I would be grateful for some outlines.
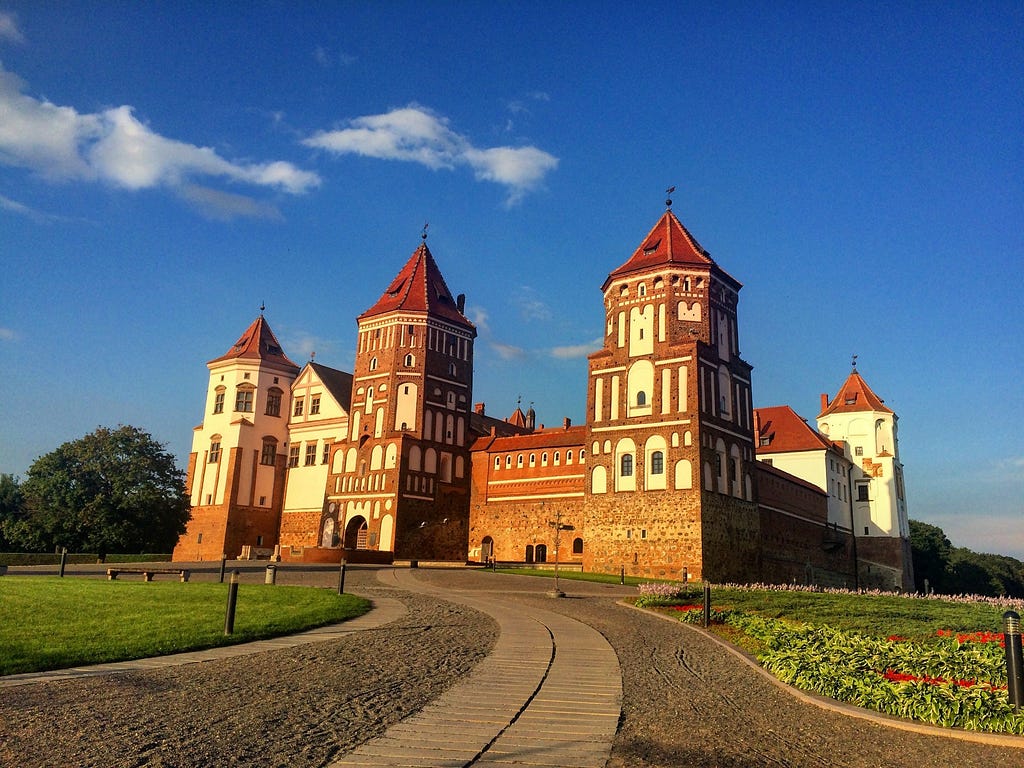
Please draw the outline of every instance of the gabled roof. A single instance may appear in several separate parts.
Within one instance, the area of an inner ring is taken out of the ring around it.
[[[248,359],[271,363],[285,369],[292,369],[293,374],[299,372],[299,367],[287,357],[262,313],[246,330],[234,345],[223,355],[210,361],[208,365],[225,361],[239,359]]]
[[[884,401],[873,392],[856,369],[853,369],[834,399],[828,403],[824,401],[827,396],[823,395],[823,409],[818,418],[834,413],[868,412],[873,411],[889,413],[894,413],[891,409],[884,405]]]
[[[682,224],[671,210],[667,210],[628,260],[610,274],[601,289],[605,291],[613,279],[634,273],[647,271],[668,265],[689,265],[707,267],[714,267],[725,277],[735,283],[738,288],[740,284],[721,270],[708,253]]]
[[[756,436],[757,443],[756,450],[757,454],[782,453],[832,449],[835,444],[814,429],[788,405],[754,409],[755,423],[758,429]],[[765,440],[768,444],[762,445]]]
[[[347,412],[351,410],[351,399],[353,375],[318,363],[311,362],[307,364],[313,371],[336,402]]]
[[[433,257],[425,243],[421,244],[375,304],[359,316],[358,321],[374,316],[398,311],[417,312],[426,312],[457,324],[473,328],[473,324],[465,317],[449,290]]]

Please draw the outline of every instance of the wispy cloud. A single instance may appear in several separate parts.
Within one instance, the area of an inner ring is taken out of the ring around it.
[[[295,362],[300,365],[310,360],[314,353],[321,363],[335,367],[344,367],[350,365],[349,361],[332,360],[339,348],[339,344],[334,340],[320,336],[303,329],[293,329],[285,327],[281,330],[280,339],[286,354]]]
[[[480,338],[487,346],[495,351],[504,360],[521,360],[527,357],[526,351],[520,347],[501,342],[494,338],[489,325],[489,315],[484,308],[477,306],[467,307],[467,315],[476,327]]]
[[[326,48],[318,45],[313,50],[313,58],[316,63],[325,69],[330,68],[336,65],[342,66],[346,66],[350,65],[356,61],[356,57],[341,51],[333,52]]]
[[[451,128],[447,119],[415,104],[382,114],[359,117],[346,121],[345,127],[329,131],[319,131],[303,141],[305,145],[326,150],[338,155],[353,154],[375,158],[418,163],[433,170],[452,169],[458,166],[469,166],[478,180],[490,181],[505,186],[509,193],[507,204],[512,205],[520,201],[525,194],[539,186],[546,174],[558,166],[558,158],[533,146],[479,148]]]
[[[0,327],[0,342],[10,342],[18,340],[19,336],[17,332],[12,329],[4,327]]]
[[[526,321],[546,321],[551,319],[552,313],[550,309],[533,288],[528,286],[520,286],[511,293],[511,300],[518,309],[520,316]]]
[[[27,218],[37,223],[49,223],[68,220],[63,217],[53,214],[46,213],[38,210],[7,197],[0,195],[0,209],[8,211]]]
[[[213,178],[275,189],[291,194],[301,194],[321,184],[318,176],[284,161],[258,163],[230,161],[220,156],[215,150],[164,137],[136,118],[131,106],[125,105],[94,113],[80,113],[72,107],[60,106],[24,94],[24,81],[0,66],[0,137],[0,163],[26,168],[51,181],[100,181],[125,189],[135,190],[158,187],[183,188],[194,178]]]
[[[184,184],[177,190],[180,197],[188,202],[204,218],[217,221],[227,221],[239,218],[252,218],[278,221],[284,218],[274,205],[243,195],[221,191],[194,184]]]
[[[603,343],[603,339],[599,338],[587,343],[576,345],[554,347],[550,351],[551,356],[558,359],[574,359],[584,357],[600,349]]]
[[[14,14],[9,12],[0,11],[0,40],[21,44],[25,43],[25,38],[18,26],[16,18]]]

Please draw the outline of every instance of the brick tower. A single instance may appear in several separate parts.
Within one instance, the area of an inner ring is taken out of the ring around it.
[[[172,555],[174,560],[202,560],[240,557],[244,546],[269,551],[277,544],[285,483],[285,465],[291,384],[299,370],[283,351],[262,313],[225,354],[207,363],[210,373],[204,420],[195,430],[187,474],[192,516]]]
[[[587,418],[590,450],[586,491],[587,570],[617,571],[620,567],[639,575],[680,575],[685,568],[691,578],[728,579],[758,571],[758,518],[752,466],[754,459],[750,366],[740,356],[737,319],[738,293],[742,285],[718,266],[669,209],[626,262],[609,274],[602,287],[606,319],[605,347],[589,357]]]
[[[475,327],[464,315],[464,297],[453,298],[424,240],[373,306],[358,317],[358,339],[347,440],[334,446],[327,488],[328,513],[335,516],[346,548],[393,552],[396,559],[464,559],[468,525],[470,466],[468,446],[471,408]]]

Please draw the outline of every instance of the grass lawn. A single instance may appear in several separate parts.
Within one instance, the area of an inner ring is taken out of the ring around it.
[[[233,635],[226,637],[223,633],[229,584],[205,583],[107,581],[50,577],[0,578],[0,675],[156,656],[277,636],[353,618],[369,611],[369,601],[330,590],[301,587],[243,584],[239,586]]]

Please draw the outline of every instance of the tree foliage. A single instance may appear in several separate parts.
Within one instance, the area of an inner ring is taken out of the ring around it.
[[[954,547],[939,527],[910,519],[910,537],[917,590],[923,593],[925,578],[931,591],[946,594],[974,594],[992,596],[1024,597],[1024,562],[1011,557],[984,553],[978,553],[966,548]]]
[[[20,488],[24,502],[23,520],[12,531],[18,538],[10,542],[28,550],[50,550],[66,546],[70,551],[111,552],[169,552],[185,529],[189,516],[189,503],[185,493],[183,472],[177,468],[173,457],[145,431],[131,426],[120,426],[116,429],[100,428],[80,439],[66,443],[32,463]]]

